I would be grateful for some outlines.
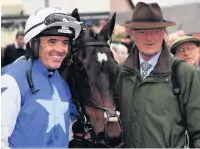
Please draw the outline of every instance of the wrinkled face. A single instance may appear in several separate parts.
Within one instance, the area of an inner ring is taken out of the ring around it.
[[[16,41],[19,47],[22,48],[23,48],[25,44],[24,37],[25,36],[18,36],[16,39]]]
[[[39,58],[44,65],[49,69],[58,69],[60,66],[63,60],[68,52],[69,37],[59,36],[45,36],[40,38],[40,43]]]
[[[75,76],[77,81],[77,85],[81,99],[83,104],[86,103],[90,103],[99,106],[103,107],[108,108],[115,111],[116,107],[114,101],[113,93],[116,80],[117,64],[114,60],[113,55],[109,47],[105,46],[97,46],[88,46],[80,48],[78,53],[76,57],[76,68],[80,68],[76,72]],[[96,133],[104,132],[105,126],[105,122],[104,111],[99,109],[88,106],[85,106],[85,110]],[[108,132],[107,132],[110,137],[117,137],[121,134],[121,130],[119,125],[118,120],[114,122],[107,122],[106,127],[108,128]],[[96,38],[85,33],[79,40],[78,44],[92,42],[98,42],[98,41],[107,43],[100,37]]]
[[[180,59],[184,60],[188,63],[192,65],[195,65],[197,67],[199,63],[200,48],[198,47],[197,46],[194,42],[186,42],[181,44],[175,49],[176,54],[175,52],[175,56]]]
[[[136,46],[138,47],[139,51],[140,52],[142,56],[146,57],[147,59],[152,57],[158,53],[161,50],[163,41],[164,40],[166,31],[165,28],[161,28],[159,29],[141,30],[132,30],[131,33],[132,37],[135,41]]]

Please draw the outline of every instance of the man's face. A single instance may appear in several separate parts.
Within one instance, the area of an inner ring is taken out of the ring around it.
[[[119,59],[122,61],[119,63],[123,63],[126,59],[128,56],[128,49],[124,46],[123,48],[123,46],[119,48],[117,52],[118,52]]]
[[[24,37],[25,36],[18,36],[16,39],[16,41],[19,47],[22,48],[23,48],[25,44]]]
[[[133,40],[134,38],[135,43],[139,50],[141,54],[145,57],[150,58],[155,55],[161,50],[162,46],[163,40],[165,36],[166,31],[165,28],[161,28],[163,29],[159,29],[141,30],[132,30],[131,32]]]
[[[40,38],[40,44],[39,57],[41,61],[47,68],[52,69],[58,69],[60,66],[63,60],[68,52],[69,37],[59,36],[45,36]]]
[[[186,42],[181,44],[175,49],[176,51],[175,56],[180,59],[184,60],[188,63],[192,65],[198,66],[200,54],[200,48],[198,47],[197,46],[194,42]]]

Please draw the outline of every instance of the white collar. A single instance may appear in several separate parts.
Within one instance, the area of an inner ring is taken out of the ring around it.
[[[140,53],[139,54],[140,65],[144,62],[146,62],[152,65],[153,67],[154,68],[158,61],[158,59],[160,55],[162,50],[160,50],[157,54],[153,56],[150,60],[146,61],[143,59]]]
[[[15,42],[14,45],[16,49],[20,48],[18,44]],[[23,47],[24,51],[26,48],[25,44]]]

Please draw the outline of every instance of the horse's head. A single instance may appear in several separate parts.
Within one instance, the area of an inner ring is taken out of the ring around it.
[[[118,66],[114,58],[109,46],[108,41],[111,37],[114,27],[116,14],[115,13],[111,19],[108,22],[101,30],[98,34],[94,33],[92,29],[84,30],[82,32],[74,44],[72,49],[73,65],[73,69],[74,87],[76,96],[82,106],[91,124],[92,125],[97,136],[105,137],[100,135],[104,134],[113,141],[113,138],[117,138],[121,137],[122,132],[121,127],[119,120],[119,112],[116,111],[116,107],[114,101],[114,91],[116,79],[117,67]],[[77,11],[71,14],[79,20],[80,19]]]

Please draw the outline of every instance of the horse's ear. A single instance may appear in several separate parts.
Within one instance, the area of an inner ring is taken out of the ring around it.
[[[77,21],[81,22],[80,21],[80,17],[78,11],[78,9],[76,8],[72,11],[71,16],[77,19]]]
[[[99,34],[100,36],[104,37],[104,38],[107,42],[111,37],[115,26],[116,14],[115,12],[112,17],[107,23],[101,30]]]

